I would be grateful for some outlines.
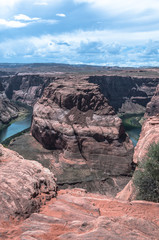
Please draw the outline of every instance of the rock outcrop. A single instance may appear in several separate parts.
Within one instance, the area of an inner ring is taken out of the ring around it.
[[[29,218],[22,222],[18,223],[3,224],[1,227],[1,239],[24,240],[40,240],[75,239],[82,240],[103,239],[120,240],[124,239],[135,240],[151,240],[149,239],[158,240],[159,224],[158,218],[159,212],[159,204],[151,203],[140,201],[126,202],[109,199],[104,196],[94,194],[90,194],[81,189],[75,189],[73,190],[63,190],[59,192],[57,198],[53,199],[44,206],[39,213],[33,213]]]
[[[0,146],[0,192],[0,221],[7,221],[16,218],[24,218],[29,217],[31,213],[39,211],[40,206],[44,204],[48,200],[49,200],[56,195],[56,187],[54,175],[47,169],[43,167],[40,163],[33,161],[26,160],[17,153],[5,148],[1,144]],[[1,239],[1,233],[0,236]]]
[[[151,100],[147,105],[146,109],[145,116],[144,115],[145,120],[143,124],[142,129],[138,143],[135,149],[133,161],[136,163],[140,162],[144,157],[150,145],[154,142],[156,142],[156,144],[159,140],[159,84],[156,89],[155,93]]]
[[[3,93],[1,94],[0,95],[0,127],[4,125],[2,124],[7,124],[13,119],[19,116],[18,115],[19,110],[15,104],[10,102],[9,98],[8,100],[5,94]]]
[[[6,77],[8,78],[1,77],[2,80],[0,81],[3,81],[5,86],[5,92],[8,98],[14,101],[18,101],[24,103],[28,105],[33,106],[37,99],[41,96],[43,92],[45,87],[51,82],[53,81],[54,77],[51,76],[46,74],[37,74],[29,73],[27,74],[23,73],[19,73],[17,74],[12,76]]]
[[[146,111],[144,118],[144,122],[142,126],[142,131],[141,131],[139,140],[135,148],[133,159],[134,164],[138,164],[139,162],[143,160],[150,146],[153,142],[158,142],[159,140],[159,84],[156,89],[156,91],[150,102],[147,104]],[[125,188],[117,196],[118,199],[131,200],[135,198],[135,188],[133,184],[132,179]]]
[[[140,76],[141,77],[123,76],[110,76],[106,75],[104,76],[91,76],[88,78],[89,82],[92,82],[97,84],[100,85],[101,91],[104,95],[108,100],[109,100],[111,107],[112,105],[116,112],[127,113],[136,113],[145,112],[145,108],[147,104],[151,99],[154,94],[156,87],[159,82],[159,78]]]
[[[146,108],[145,117],[151,116],[155,116],[159,114],[159,84],[156,89],[155,93],[151,100],[147,105]]]
[[[89,83],[83,79],[77,79],[74,77],[72,78],[59,80],[49,85],[46,89],[41,99],[34,106],[32,126],[31,128],[32,134],[45,148],[55,150],[61,151],[53,164],[53,170],[57,178],[57,182],[61,185],[67,184],[74,185],[78,183],[85,185],[84,187],[91,185],[91,190],[105,192],[108,190],[108,181],[112,182],[112,185],[116,185],[112,178],[128,175],[131,170],[131,166],[133,150],[133,146],[123,128],[121,120],[114,114],[114,110],[108,103],[107,99],[101,94],[97,85]]]

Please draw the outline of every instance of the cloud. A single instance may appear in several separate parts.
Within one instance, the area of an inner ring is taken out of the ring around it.
[[[35,1],[34,5],[45,6],[49,5],[48,4],[47,2],[43,1],[40,2],[40,1],[36,2]]]
[[[56,16],[61,17],[66,17],[66,15],[62,13],[57,13]]]
[[[142,12],[148,10],[159,10],[159,1],[157,0],[150,0],[152,1],[146,0],[139,1],[137,0],[131,0],[127,1],[123,0],[113,0],[115,1],[109,0],[104,1],[102,0],[75,0],[73,1],[77,4],[85,3],[89,4],[93,7],[100,9],[103,11],[110,11],[115,13],[119,13],[127,11],[129,11],[137,13]]]
[[[15,20],[26,21],[36,21],[41,19],[39,18],[30,18],[29,16],[22,14],[17,14],[19,15],[15,15],[14,18]]]
[[[75,64],[77,63],[88,64],[112,66],[127,66],[131,67],[144,66],[159,66],[159,41],[155,41],[156,36],[159,36],[159,32],[151,32],[147,35],[141,36],[141,31],[134,34],[131,32],[128,40],[124,34],[123,34],[119,40],[114,41],[115,37],[119,38],[119,32],[107,31],[75,31],[75,32],[56,35],[43,35],[39,37],[28,37],[20,39],[10,40],[0,43],[0,49],[1,61],[5,61],[22,62],[51,62]],[[150,42],[149,37],[151,36],[152,40]],[[145,39],[143,42],[143,37]]]
[[[14,18],[16,20],[10,20],[0,19],[0,29],[3,28],[22,28],[27,26],[33,23],[37,23],[41,24],[39,23],[46,24],[54,24],[58,23],[58,21],[53,19],[48,19],[34,18],[30,18],[29,16],[22,14],[21,14],[14,16]]]
[[[29,24],[28,23],[24,23],[19,21],[8,21],[4,19],[0,19],[0,27],[11,28],[20,28],[25,27]]]

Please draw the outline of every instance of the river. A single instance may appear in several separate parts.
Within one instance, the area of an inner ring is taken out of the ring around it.
[[[122,117],[121,117],[125,130],[129,136],[132,141],[134,146],[136,146],[137,143],[140,135],[141,129],[142,125],[141,127],[140,121],[142,119],[143,115],[143,114],[127,114]]]
[[[136,146],[136,145],[138,141],[141,130],[141,128],[134,128],[130,130],[126,130],[127,133],[132,141],[134,146]]]
[[[0,143],[7,139],[8,138],[30,127],[31,126],[31,122],[32,114],[30,113],[22,120],[18,120],[14,122],[9,126],[0,131]],[[141,131],[141,127],[130,126],[128,127],[125,123],[128,118],[125,118],[123,122],[125,129],[133,143],[134,146],[136,146]],[[129,117],[130,119],[130,116]]]
[[[20,120],[18,120],[12,123],[12,124],[0,131],[0,143],[7,139],[8,138],[28,128],[31,126],[31,121],[32,115],[31,113],[27,115],[24,119]]]

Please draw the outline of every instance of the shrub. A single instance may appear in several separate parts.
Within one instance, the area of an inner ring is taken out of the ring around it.
[[[136,185],[137,193],[137,199],[150,201],[159,202],[159,141],[158,143],[154,143],[149,147],[148,152],[145,157],[139,164],[138,169],[135,171],[133,180],[135,187]]]

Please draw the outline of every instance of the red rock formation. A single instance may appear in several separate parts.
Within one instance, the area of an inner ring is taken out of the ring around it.
[[[28,74],[22,73],[18,73],[18,74],[8,77],[5,79],[4,80],[7,85],[5,88],[5,92],[8,98],[13,100],[14,101],[18,101],[24,103],[28,105],[33,106],[36,101],[42,94],[44,89],[49,83],[53,81],[54,77],[46,74],[32,74],[34,73]]]
[[[83,79],[78,79],[74,78],[59,80],[49,85],[46,89],[42,98],[35,104],[33,114],[33,120],[31,130],[34,137],[47,149],[57,149],[61,150],[61,153],[53,165],[54,172],[60,184],[74,184],[84,182],[88,183],[97,181],[90,189],[101,189],[102,193],[102,184],[97,183],[102,181],[106,182],[111,176],[117,177],[129,174],[131,167],[133,145],[125,133],[120,119],[115,115],[111,106],[109,106],[107,99],[101,94],[97,85],[89,83]]]
[[[18,112],[19,112],[18,108],[14,105],[16,104],[11,103],[7,98],[5,94],[0,94],[0,127],[4,124],[8,124],[11,120],[17,117],[18,117]]]
[[[156,89],[155,95],[152,97],[151,102],[147,104],[145,116],[145,120],[142,126],[142,129],[139,140],[135,148],[133,159],[133,163],[137,164],[141,161],[144,160],[146,154],[150,146],[153,142],[158,142],[159,140],[159,92],[159,84]],[[117,194],[117,198],[120,199],[126,200],[130,200],[135,198],[135,188],[133,184],[132,179],[128,184],[121,192]]]
[[[47,169],[37,162],[33,161],[26,160],[15,152],[5,148],[1,144],[0,147],[0,193],[0,222],[5,220],[8,221],[8,220],[16,217],[20,218],[24,218],[29,217],[31,213],[39,211],[40,206],[44,204],[48,200],[49,200],[56,195],[56,187],[54,175]]]
[[[147,105],[146,110],[145,117],[150,116],[157,116],[155,115],[159,114],[159,84],[156,89],[155,93],[151,100]]]
[[[138,143],[135,149],[133,161],[136,163],[137,163],[143,159],[150,145],[154,142],[156,142],[156,144],[159,140],[159,84],[156,89],[156,91],[150,102],[150,103],[147,104],[145,116],[145,121],[142,127],[142,129]]]
[[[115,76],[113,76],[109,74],[101,76],[91,76],[87,79],[91,82],[95,83],[99,85],[104,96],[108,99],[110,103],[114,108],[116,112],[127,113],[137,113],[144,112],[147,104],[151,99],[154,94],[156,87],[159,82],[159,78],[151,77],[145,77],[144,73],[140,76],[136,76],[135,72],[130,77],[130,72],[127,76],[113,75]],[[123,73],[121,72],[124,75],[124,70]]]
[[[72,190],[59,191],[57,198],[52,200],[42,207],[40,213],[34,213],[29,218],[22,222],[14,224],[14,223],[6,224],[1,225],[1,235],[2,239],[23,240],[41,240],[76,239],[80,240],[105,239],[117,240],[121,239],[142,240],[158,239],[159,225],[158,214],[159,216],[159,204],[151,203],[140,201],[125,202],[106,198],[104,195],[86,193],[83,189],[76,189]]]

